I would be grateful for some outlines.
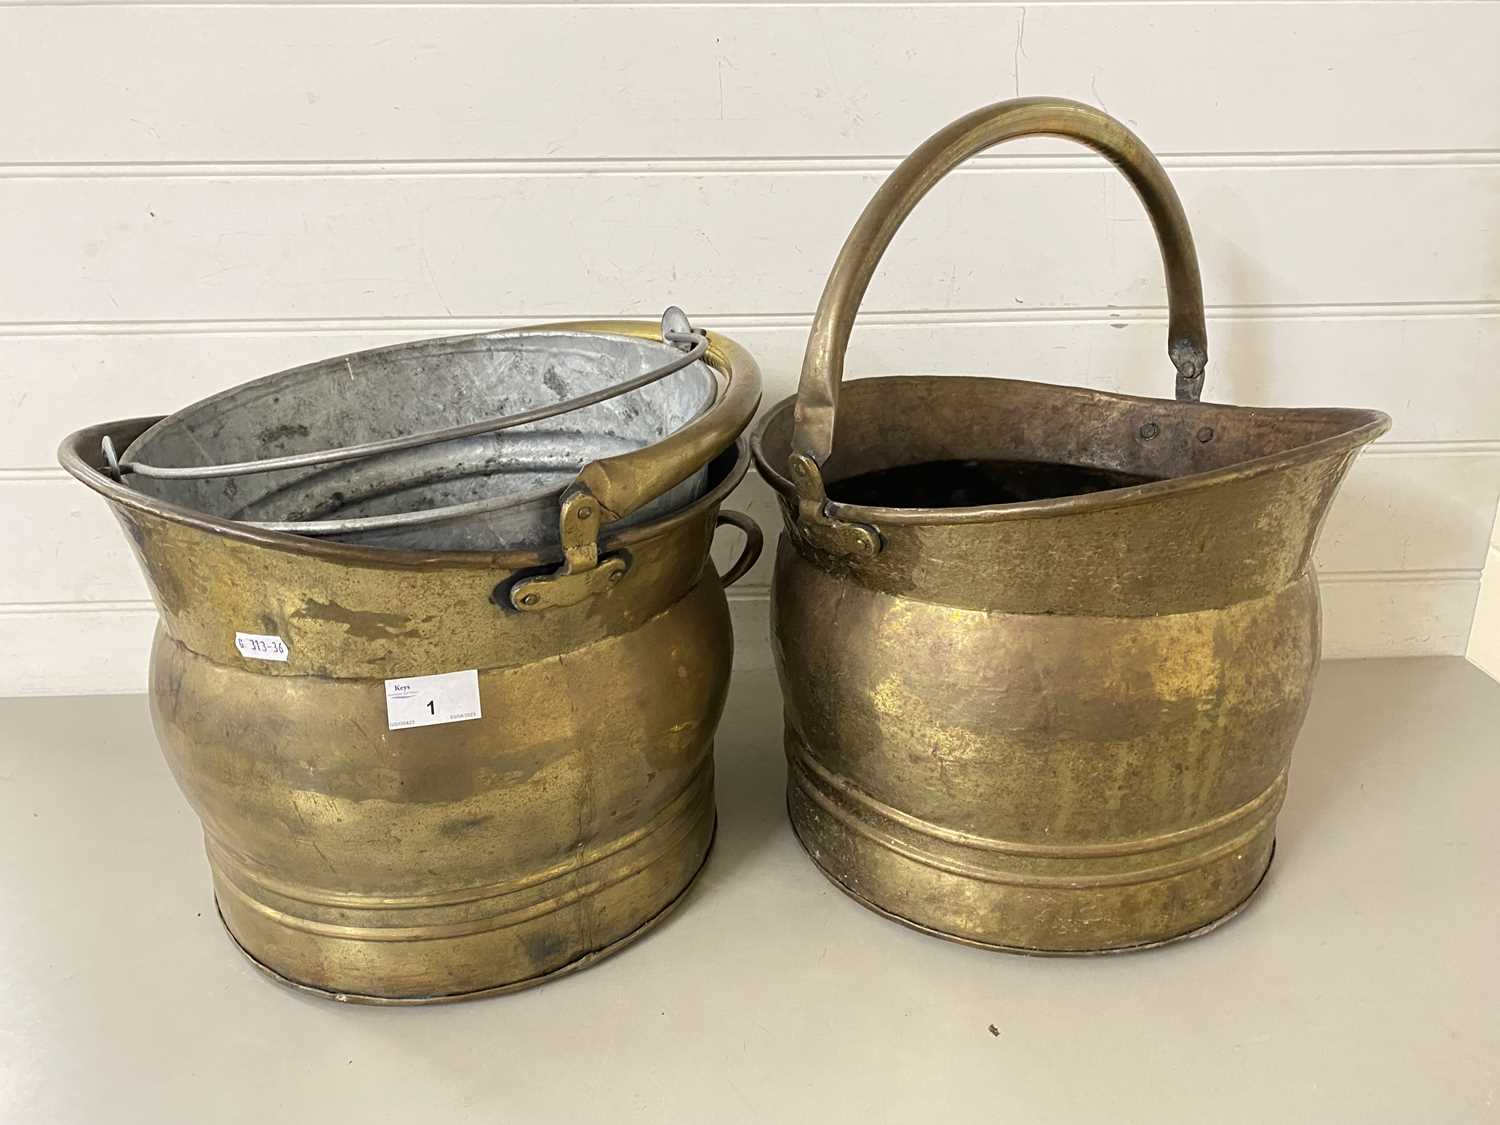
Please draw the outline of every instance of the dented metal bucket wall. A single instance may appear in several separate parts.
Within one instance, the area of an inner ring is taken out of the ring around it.
[[[1319,652],[1319,608],[1311,554],[1329,502],[1358,449],[1389,426],[1381,413],[1352,410],[1258,410],[1198,403],[1207,354],[1198,271],[1185,218],[1160,165],[1120,123],[1076,103],[1031,98],[984,109],[939,133],[890,177],[846,242],[815,319],[799,396],[775,406],[755,434],[756,461],[781,498],[787,528],[776,553],[772,630],[785,701],[789,813],[798,836],[826,875],[865,904],[919,928],[969,943],[1024,952],[1093,953],[1155,944],[1209,928],[1245,904],[1268,869],[1293,746],[1307,707]],[[1034,133],[1074,137],[1104,152],[1137,186],[1162,242],[1172,307],[1168,352],[1177,370],[1175,402],[997,379],[901,377],[839,383],[853,315],[883,249],[921,194],[962,159],[1006,138]],[[1082,466],[1132,482],[1079,495],[921,507],[839,500],[841,483],[902,466],[986,464]]]

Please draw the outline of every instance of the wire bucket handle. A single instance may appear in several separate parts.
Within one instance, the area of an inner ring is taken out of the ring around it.
[[[878,532],[870,526],[836,520],[826,511],[827,497],[821,469],[832,452],[838,396],[853,322],[878,263],[906,217],[937,182],[969,158],[1005,141],[1028,136],[1055,136],[1077,141],[1106,157],[1132,184],[1150,216],[1162,255],[1168,293],[1169,313],[1167,353],[1176,370],[1176,399],[1196,402],[1201,394],[1207,362],[1207,343],[1200,273],[1189,224],[1178,197],[1162,166],[1139,138],[1122,123],[1090,105],[1059,98],[1036,97],[1007,100],[977,110],[945,126],[904,159],[872,197],[844,243],[824,289],[813,322],[799,382],[788,468],[799,498],[799,524],[812,540],[837,553],[873,556],[881,550]]]
[[[102,439],[103,458],[118,481],[127,473],[155,479],[211,479],[369,459],[388,454],[501,431],[571,413],[620,396],[657,382],[703,358],[708,348],[707,334],[694,328],[681,308],[671,305],[661,317],[661,340],[676,346],[682,354],[638,376],[589,393],[519,413],[492,417],[456,426],[334,448],[226,464],[194,466],[156,466],[138,461],[119,461],[108,434]],[[342,526],[313,533],[332,534],[352,528]],[[291,525],[277,524],[274,529],[284,530]]]

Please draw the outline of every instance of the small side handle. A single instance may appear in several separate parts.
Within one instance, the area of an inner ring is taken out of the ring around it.
[[[745,535],[745,543],[739,556],[729,570],[720,576],[721,585],[726,588],[732,585],[752,569],[761,555],[764,544],[763,532],[756,522],[746,514],[731,510],[720,510],[716,516],[715,527],[729,525],[738,529]]]

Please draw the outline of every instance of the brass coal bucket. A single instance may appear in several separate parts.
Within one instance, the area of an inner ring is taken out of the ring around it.
[[[1389,428],[1383,413],[1342,409],[1257,409],[1199,403],[1207,349],[1199,272],[1187,221],[1162,167],[1125,126],[1091,107],[1055,99],[1018,99],[979,110],[940,131],[903,162],[872,199],[843,247],[818,306],[796,398],[775,406],[752,439],[759,470],[779,493],[786,527],[776,555],[772,634],[785,700],[790,821],[810,856],[836,884],[870,907],[923,930],[976,945],[1030,953],[1100,952],[1152,945],[1206,930],[1236,912],[1257,889],[1270,864],[1292,749],[1305,714],[1319,654],[1320,612],[1312,549],[1335,491],[1360,448]],[[1176,370],[1175,402],[992,378],[898,376],[840,383],[854,315],[881,255],[906,215],[939,179],[969,157],[1007,139],[1040,134],[1072,138],[1103,154],[1130,180],[1150,214],[1164,258],[1170,305],[1168,354]]]
[[[734,342],[710,334],[705,359],[725,382],[715,405],[662,442],[588,464],[560,501],[560,548],[409,551],[296,536],[190,511],[117,482],[105,470],[101,439],[123,450],[158,419],[112,423],[74,433],[59,452],[65,468],[108,500],[135,548],[161,615],[151,656],[150,703],[156,731],[172,773],[202,821],[219,910],[231,935],[258,965],[283,981],[343,999],[393,1003],[434,1001],[519,988],[587,965],[644,932],[681,898],[704,862],[715,830],[712,747],[729,680],[733,637],[723,588],[753,565],[761,535],[750,520],[719,508],[750,464],[743,432],[760,400],[759,370]],[[695,501],[638,524],[611,527],[707,464],[706,490]],[[738,563],[721,578],[707,559],[716,528],[729,522],[748,539]],[[566,325],[567,330],[656,335],[651,324]]]

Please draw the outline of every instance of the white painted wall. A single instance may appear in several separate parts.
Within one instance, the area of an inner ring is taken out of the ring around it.
[[[1482,574],[1479,594],[1472,623],[1466,654],[1470,661],[1494,679],[1500,682],[1500,509],[1497,509],[1487,560]]]
[[[254,375],[356,347],[561,316],[657,313],[669,301],[747,344],[763,363],[771,400],[791,393],[810,314],[837,249],[863,203],[900,157],[947,120],[998,97],[1046,92],[1096,102],[1135,126],[1166,162],[1194,223],[1210,310],[1209,399],[1250,404],[1373,406],[1395,416],[1394,432],[1361,459],[1331,516],[1320,552],[1329,656],[1464,652],[1500,489],[1500,80],[1500,5],[1455,3],[910,3],[173,4],[0,4],[0,277],[0,515],[10,546],[0,558],[0,680],[11,693],[140,689],[152,612],[123,540],[98,499],[53,468],[54,444],[69,429],[108,418],[162,412]],[[1127,186],[1092,156],[1049,141],[996,151],[939,187],[905,228],[873,285],[851,352],[851,372],[989,372],[1167,395],[1161,278],[1148,226]],[[744,661],[764,661],[764,565],[736,590]],[[767,491],[752,478],[739,501],[775,530]]]

